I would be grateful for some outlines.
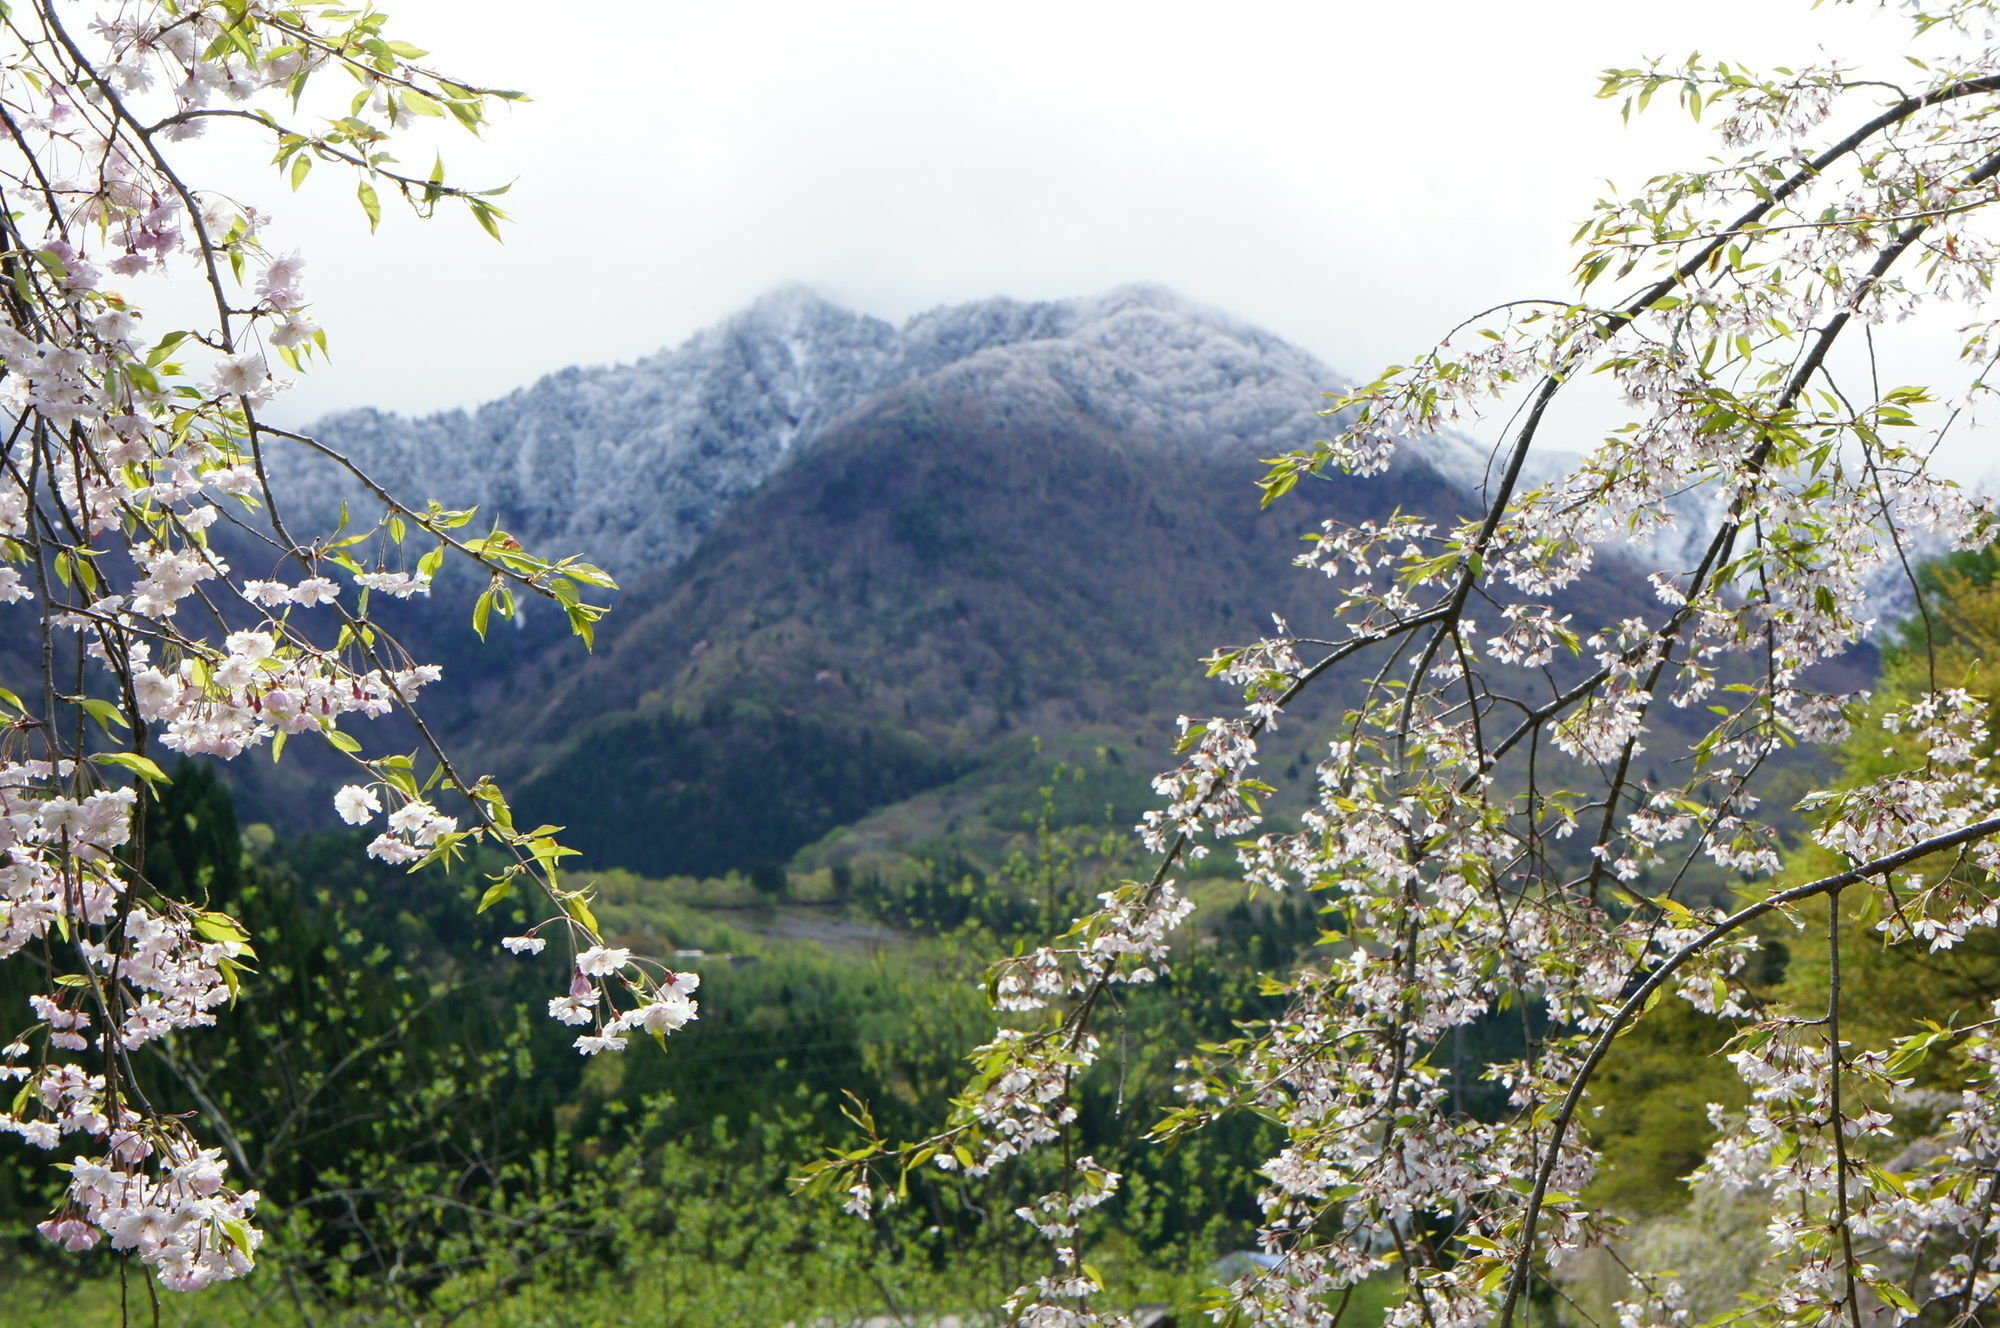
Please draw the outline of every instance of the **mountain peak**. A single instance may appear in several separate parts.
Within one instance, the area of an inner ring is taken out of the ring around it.
[[[634,364],[562,371],[478,409],[414,420],[373,412],[351,412],[322,422],[319,436],[392,490],[432,495],[452,506],[474,506],[535,547],[589,556],[623,578],[670,565],[687,555],[721,515],[793,458],[808,455],[828,425],[881,394],[952,371],[954,394],[985,385],[1002,411],[1036,400],[1065,402],[1138,442],[1202,455],[1259,456],[1308,444],[1326,431],[1316,412],[1341,380],[1313,357],[1271,334],[1157,284],[1134,283],[1085,297],[1045,302],[997,297],[927,310],[898,326],[847,308],[807,284],[782,285],[717,325]],[[327,516],[358,493],[331,466],[287,465],[284,484],[307,517]]]
[[[1082,323],[1108,320],[1133,311],[1167,314],[1193,321],[1236,327],[1242,324],[1217,308],[1199,303],[1166,286],[1157,283],[1135,282],[1118,285],[1097,296],[1086,297],[1064,302],[1076,308]]]
[[[787,283],[766,292],[742,310],[724,320],[720,328],[739,328],[755,326],[792,329],[831,322],[874,321],[834,301],[818,288],[804,283]]]

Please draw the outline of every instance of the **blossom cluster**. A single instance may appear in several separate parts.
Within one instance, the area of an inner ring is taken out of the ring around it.
[[[471,559],[499,588],[548,596],[584,634],[598,612],[581,594],[613,584],[598,568],[538,558],[504,535],[460,537],[472,514],[404,505],[385,493],[379,521],[329,535],[288,529],[264,464],[268,448],[318,444],[264,423],[258,412],[326,347],[310,306],[303,259],[268,244],[268,216],[182,174],[174,147],[220,124],[263,141],[296,186],[317,166],[348,170],[371,223],[390,192],[425,214],[450,200],[491,231],[500,215],[483,194],[398,173],[384,143],[422,117],[477,128],[495,94],[431,73],[365,9],[244,2],[129,0],[74,29],[69,6],[38,0],[11,10],[0,38],[0,104],[11,132],[0,152],[0,243],[12,280],[0,338],[0,610],[41,667],[0,692],[0,960],[35,958],[44,976],[0,1054],[0,1075],[22,1087],[0,1127],[36,1148],[76,1147],[67,1204],[41,1231],[72,1251],[104,1242],[151,1265],[165,1285],[184,1290],[247,1272],[261,1237],[251,1223],[257,1195],[230,1189],[220,1153],[199,1143],[203,1123],[152,1107],[129,1080],[129,1056],[212,1023],[248,974],[254,940],[206,902],[171,898],[145,877],[143,788],[168,780],[153,752],[231,759],[303,734],[355,760],[363,779],[335,796],[337,814],[356,825],[388,811],[369,853],[394,864],[447,858],[469,839],[498,843],[516,862],[507,882],[539,882],[574,953],[573,967],[603,997],[585,1053],[620,1046],[633,1028],[663,1035],[694,1017],[691,977],[610,963],[584,896],[564,888],[550,867],[562,855],[545,830],[519,834],[497,788],[459,776],[446,753],[431,751],[436,775],[420,787],[412,756],[370,756],[351,729],[411,704],[440,670],[411,659],[370,616],[370,598],[426,596],[447,553]],[[210,296],[191,327],[150,324],[142,300],[168,278]],[[316,79],[331,72],[363,87],[315,97]],[[448,815],[431,798],[461,795],[467,810]]]
[[[1813,841],[1848,867],[1815,883],[1784,880],[1798,858],[1766,803],[1769,768],[1797,744],[1841,741],[1863,697],[1839,688],[1840,662],[1872,629],[1866,589],[1886,565],[1992,537],[1992,512],[1928,468],[1938,441],[1982,404],[1991,324],[1966,330],[1967,382],[1936,393],[1851,380],[1834,349],[1927,303],[1984,300],[1995,274],[1990,118],[2000,90],[2000,55],[1985,47],[1934,57],[1909,95],[1817,66],[1766,75],[1728,64],[1613,71],[1606,90],[1643,101],[1669,88],[1746,155],[1652,181],[1638,197],[1610,200],[1584,229],[1574,298],[1510,305],[1335,403],[1330,441],[1271,463],[1267,502],[1322,470],[1371,475],[1400,465],[1400,442],[1508,409],[1481,512],[1419,511],[1352,527],[1329,522],[1298,562],[1330,582],[1324,622],[1218,651],[1209,668],[1244,697],[1236,712],[1182,723],[1181,764],[1161,776],[1139,837],[1165,860],[1153,880],[1112,892],[1059,941],[1000,964],[992,991],[1016,1027],[976,1054],[980,1070],[949,1132],[905,1157],[991,1164],[1065,1137],[1068,1087],[1097,1062],[1092,1020],[1111,985],[1164,972],[1188,909],[1170,883],[1177,865],[1226,844],[1250,887],[1316,892],[1332,931],[1315,958],[1273,979],[1288,999],[1284,1015],[1189,1060],[1167,1135],[1249,1111],[1284,1130],[1263,1171],[1263,1267],[1235,1281],[1216,1317],[1271,1326],[1330,1321],[1358,1281],[1394,1267],[1406,1290],[1384,1321],[1402,1328],[1515,1324],[1528,1289],[1618,1229],[1584,1194],[1598,1162],[1587,1135],[1593,1077],[1616,1037],[1659,999],[1682,1000],[1745,1029],[1730,1058],[1752,1096],[1748,1112],[1726,1115],[1702,1180],[1770,1202],[1772,1255],[1759,1307],[1774,1324],[1834,1324],[1878,1305],[1888,1322],[1916,1313],[1909,1272],[1928,1268],[1916,1297],[1963,1297],[1962,1322],[2000,1291],[2000,1241],[1992,1241],[1992,1027],[1965,1048],[1980,1075],[1921,1148],[1927,1163],[1898,1177],[1866,1153],[1902,1128],[1909,1087],[1885,1055],[1844,1041],[1837,1007],[1790,1014],[1751,982],[1755,921],[1841,891],[1880,891],[1885,930],[1949,946],[2000,920],[1990,834],[2000,807],[1981,701],[1944,688],[1889,719],[1919,753],[1887,776],[1805,799]],[[1092,1179],[1079,1173],[1025,1214],[1053,1242],[1054,1270],[1010,1306],[1024,1323],[1094,1322],[1074,1263],[1073,1201]],[[1552,404],[1592,373],[1617,386],[1631,422],[1540,483],[1527,479]],[[1303,788],[1276,790],[1258,767],[1273,726],[1329,711],[1337,717]],[[1669,1275],[1640,1267],[1616,1313],[1631,1327],[1690,1323],[1689,1294]],[[1443,1053],[1455,1037],[1519,1022],[1525,1053],[1467,1067]],[[1732,915],[1678,897],[1694,868],[1722,872],[1749,902]],[[1914,5],[1935,35],[1991,26],[1992,4]],[[1964,852],[1944,880],[1919,860],[1939,845]],[[1643,284],[1610,298],[1599,287],[1636,274]],[[1825,128],[1851,111],[1857,133]]]
[[[49,1066],[35,1073],[19,1062],[30,1050],[18,1042],[0,1050],[0,1079],[24,1078],[28,1105],[0,1117],[0,1126],[43,1150],[57,1149],[66,1135],[80,1135],[107,1151],[95,1156],[77,1155],[63,1166],[70,1176],[65,1207],[36,1228],[45,1238],[75,1253],[95,1248],[102,1240],[113,1250],[129,1251],[157,1269],[161,1283],[174,1290],[190,1291],[247,1273],[263,1236],[249,1221],[260,1195],[227,1188],[221,1150],[201,1148],[173,1122],[149,1122],[140,1112],[113,1101],[104,1076],[85,1073],[73,1065]]]

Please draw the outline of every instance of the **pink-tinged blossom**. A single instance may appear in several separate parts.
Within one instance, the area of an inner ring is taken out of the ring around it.
[[[696,1003],[678,992],[664,991],[658,1000],[638,1006],[621,1014],[609,1027],[616,1032],[636,1028],[649,1034],[662,1035],[673,1032],[699,1016]]]
[[[354,577],[357,583],[365,588],[399,598],[407,598],[418,595],[429,595],[431,579],[427,576],[388,572],[359,573]]]
[[[393,865],[399,865],[414,861],[424,856],[423,850],[392,834],[385,833],[372,840],[366,848],[367,855]]]
[[[261,486],[254,467],[246,465],[235,465],[207,472],[202,478],[211,489],[237,496],[248,496],[258,493]],[[278,583],[267,582],[245,583],[246,593],[249,585],[272,586]],[[275,603],[279,601],[271,600],[266,602]]]
[[[99,316],[93,323],[93,329],[97,336],[108,342],[123,342],[131,338],[138,326],[137,321],[124,311],[115,310]]]
[[[94,1227],[79,1218],[67,1217],[58,1219],[53,1219],[37,1224],[36,1230],[46,1239],[71,1253],[83,1252],[94,1248],[101,1238],[101,1233]]]
[[[406,836],[417,845],[428,847],[441,835],[456,830],[456,819],[441,816],[430,803],[413,799],[389,814],[388,823],[392,832]]]
[[[287,348],[295,348],[311,341],[320,330],[319,324],[296,310],[289,312],[272,327],[268,337],[272,344]]]
[[[276,646],[276,639],[270,632],[246,630],[230,634],[225,641],[225,649],[232,654],[254,662],[272,657]]]
[[[301,580],[289,590],[289,597],[293,602],[309,607],[330,602],[338,598],[339,586],[329,578],[316,576]]]
[[[302,302],[299,283],[305,263],[297,254],[272,259],[268,264],[257,285],[257,295],[274,309],[290,309]]]
[[[567,995],[550,999],[547,1009],[551,1017],[565,1024],[582,1025],[593,1021],[599,997],[598,989],[587,979],[579,975],[574,979]]]

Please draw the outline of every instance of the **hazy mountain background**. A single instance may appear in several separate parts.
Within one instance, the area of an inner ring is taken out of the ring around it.
[[[1324,581],[1290,566],[1303,536],[1329,517],[1352,522],[1401,510],[1448,520],[1477,509],[1488,458],[1468,441],[1440,436],[1406,448],[1385,476],[1328,480],[1264,513],[1257,508],[1259,461],[1327,434],[1319,412],[1341,376],[1278,338],[1156,287],[1124,287],[1095,298],[1035,303],[996,299],[935,310],[896,327],[791,287],[677,347],[630,365],[566,370],[478,409],[415,420],[363,410],[329,417],[317,432],[390,490],[471,507],[545,553],[581,553],[615,572],[623,588],[588,657],[547,610],[478,644],[454,587],[389,619],[420,657],[444,660],[450,681],[430,694],[432,723],[473,768],[507,780],[522,817],[564,824],[591,864],[694,876],[789,862],[871,868],[1016,831],[1022,790],[1061,758],[1091,771],[1074,812],[1128,824],[1145,804],[1147,776],[1168,760],[1176,715],[1222,713],[1232,700],[1200,667],[1210,650],[1262,634],[1275,612],[1302,630],[1322,625],[1330,599]],[[310,758],[245,790],[249,815],[301,828],[325,817]],[[360,491],[330,466],[293,461],[280,479],[304,527],[326,526]],[[1631,565],[1612,558],[1577,591],[1595,610],[1646,593]],[[1305,761],[1313,738],[1296,724],[1279,733],[1274,760]],[[1353,694],[1338,686],[1317,701],[1321,713]]]

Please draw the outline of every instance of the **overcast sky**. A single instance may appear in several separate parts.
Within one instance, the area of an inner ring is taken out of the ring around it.
[[[1086,294],[1126,281],[1156,281],[1268,327],[1356,376],[1413,353],[1461,316],[1508,297],[1562,293],[1568,237],[1610,180],[1634,187],[1650,172],[1705,156],[1708,139],[1670,106],[1624,128],[1614,104],[1594,100],[1598,69],[1691,50],[1766,63],[1802,63],[1819,51],[1876,56],[1904,44],[1907,22],[1857,6],[1815,12],[1802,0],[1559,0],[1185,4],[1124,0],[974,4],[736,0],[386,0],[398,35],[431,49],[435,66],[536,98],[502,113],[484,141],[444,139],[446,160],[461,183],[514,181],[504,246],[456,215],[427,224],[392,215],[371,240],[339,172],[321,170],[301,196],[244,178],[252,201],[278,200],[278,244],[300,249],[337,358],[287,397],[289,417],[365,403],[414,413],[479,403],[566,364],[629,360],[679,341],[781,283],[801,280],[862,311],[897,319],[937,304],[1000,294],[1031,298]]]

